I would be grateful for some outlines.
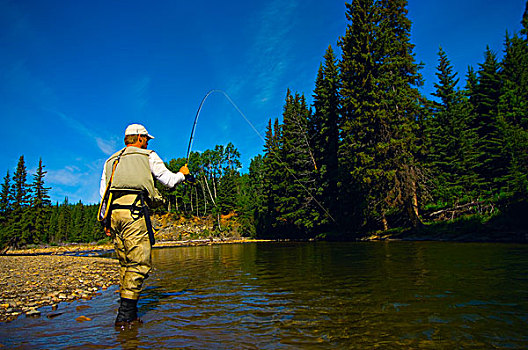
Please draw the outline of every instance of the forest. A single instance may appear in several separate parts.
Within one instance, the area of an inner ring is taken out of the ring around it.
[[[190,155],[189,168],[198,181],[195,185],[184,185],[171,192],[159,187],[166,199],[166,207],[156,208],[157,213],[172,212],[187,216],[216,216],[234,213],[246,236],[277,239],[335,239],[352,240],[373,232],[447,232],[451,230],[467,230],[476,233],[495,228],[502,235],[515,235],[528,225],[523,217],[528,208],[528,4],[521,15],[521,32],[505,35],[502,60],[488,48],[483,52],[483,61],[476,67],[469,67],[464,78],[454,72],[447,52],[439,48],[435,87],[432,100],[421,94],[423,64],[416,62],[405,0],[354,0],[346,4],[347,30],[334,47],[329,45],[318,70],[310,105],[303,93],[287,90],[282,115],[269,119],[262,153],[252,159],[247,173],[241,173],[240,154],[232,143]],[[0,242],[16,241],[18,245],[67,242],[94,242],[105,238],[96,218],[97,206],[67,203],[52,205],[44,182],[46,173],[41,160],[32,182],[28,183],[24,159],[21,155],[16,171],[6,174],[0,195]],[[179,157],[167,163],[169,170],[177,171],[187,160]]]

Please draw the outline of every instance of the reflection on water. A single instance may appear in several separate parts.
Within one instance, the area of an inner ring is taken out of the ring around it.
[[[103,348],[276,349],[391,348],[528,348],[528,276],[528,245],[390,242],[386,243],[267,243],[158,249],[153,251],[154,269],[140,301],[140,316],[144,322],[141,326],[123,331],[114,329],[113,324],[118,297],[114,288],[92,301],[60,305],[63,314],[51,319],[45,316],[52,311],[44,309],[40,319],[20,319],[14,322],[0,325],[0,344],[10,348],[88,348]],[[74,319],[82,314],[93,320],[79,323]],[[77,312],[78,303],[85,303],[91,307]]]

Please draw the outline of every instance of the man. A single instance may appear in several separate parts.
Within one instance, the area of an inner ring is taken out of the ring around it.
[[[105,228],[105,234],[113,237],[114,247],[120,263],[120,291],[121,301],[117,317],[115,322],[116,326],[122,326],[139,320],[137,314],[137,304],[144,281],[151,270],[151,246],[153,242],[149,240],[149,232],[153,237],[147,205],[154,205],[162,201],[162,197],[154,186],[154,177],[165,186],[171,188],[187,179],[189,182],[193,179],[186,166],[181,167],[178,173],[174,173],[168,170],[158,155],[153,150],[147,150],[149,140],[154,139],[141,124],[133,124],[126,127],[124,142],[126,147],[112,155],[105,163],[100,185],[101,198],[105,198],[105,192],[110,190],[109,211]]]

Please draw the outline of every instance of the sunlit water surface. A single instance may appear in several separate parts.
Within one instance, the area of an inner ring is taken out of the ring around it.
[[[153,250],[154,269],[146,284],[139,306],[143,325],[126,330],[115,329],[113,325],[119,298],[114,287],[92,300],[61,304],[56,312],[45,306],[39,319],[21,317],[15,322],[0,324],[0,347],[28,349],[43,348],[80,348],[166,349],[175,348],[202,349],[317,349],[394,348],[528,348],[528,245],[406,242],[384,243],[261,243],[158,249]],[[77,322],[78,316],[87,316],[91,321]]]

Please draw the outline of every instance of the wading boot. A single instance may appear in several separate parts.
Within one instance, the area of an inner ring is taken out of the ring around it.
[[[137,315],[137,304],[138,300],[128,299],[122,297],[117,317],[115,322],[115,326],[121,327],[122,326],[127,325],[133,322],[141,322]]]

